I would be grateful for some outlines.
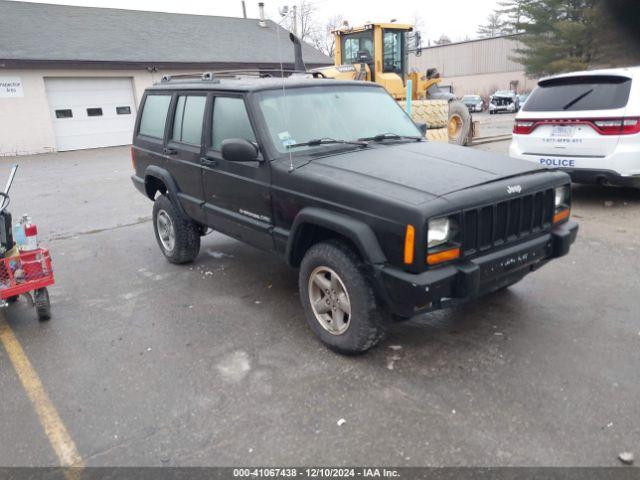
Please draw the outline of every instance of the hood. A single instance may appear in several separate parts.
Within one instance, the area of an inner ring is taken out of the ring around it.
[[[333,181],[369,191],[384,196],[416,204],[421,203],[430,198],[441,196],[478,185],[517,175],[544,170],[536,164],[469,148],[434,142],[416,142],[382,146],[377,146],[315,159],[298,169],[300,173],[330,177]]]

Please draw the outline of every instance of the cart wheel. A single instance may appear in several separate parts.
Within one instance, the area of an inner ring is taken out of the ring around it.
[[[42,288],[34,291],[34,301],[37,314],[39,321],[45,321],[51,319],[50,308],[50,302],[48,293],[47,288]]]

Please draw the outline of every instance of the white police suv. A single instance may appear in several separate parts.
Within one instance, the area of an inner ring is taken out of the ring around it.
[[[511,157],[528,160],[550,168],[559,168],[569,173],[574,182],[640,187],[640,66],[636,67],[576,72],[541,79],[516,117],[509,153]]]

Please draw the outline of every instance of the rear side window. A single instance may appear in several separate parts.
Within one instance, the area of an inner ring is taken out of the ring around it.
[[[631,79],[618,76],[582,76],[554,79],[541,83],[531,94],[523,107],[523,111],[574,111],[615,109],[625,107],[628,101],[631,85]]]
[[[243,99],[239,98],[217,97],[214,102],[212,128],[212,149],[219,151],[223,140],[231,138],[240,138],[255,142],[255,137],[249,119]]]
[[[139,134],[161,139],[164,137],[164,132],[167,114],[171,99],[171,95],[147,95],[142,113],[139,130]]]
[[[179,96],[176,106],[173,128],[172,140],[193,145],[201,145],[201,140],[202,128],[205,108],[206,104],[206,96]]]

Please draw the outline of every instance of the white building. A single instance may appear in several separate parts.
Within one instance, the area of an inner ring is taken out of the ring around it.
[[[469,94],[477,94],[487,97],[497,90],[515,90],[519,93],[527,92],[533,89],[538,81],[525,75],[524,67],[516,61],[517,54],[516,50],[523,47],[522,43],[518,41],[520,34],[515,34],[433,46],[423,48],[420,57],[412,53],[409,58],[409,66],[415,68],[422,72],[426,72],[427,68],[437,68],[443,78],[442,85],[451,85],[454,93],[458,96]]]
[[[130,144],[137,106],[145,88],[160,80],[164,74],[227,69],[278,69],[283,61],[285,68],[293,68],[293,49],[286,30],[267,20],[175,14],[29,3],[0,0],[0,156],[28,154]],[[309,67],[332,64],[331,59],[304,43],[303,56]]]

